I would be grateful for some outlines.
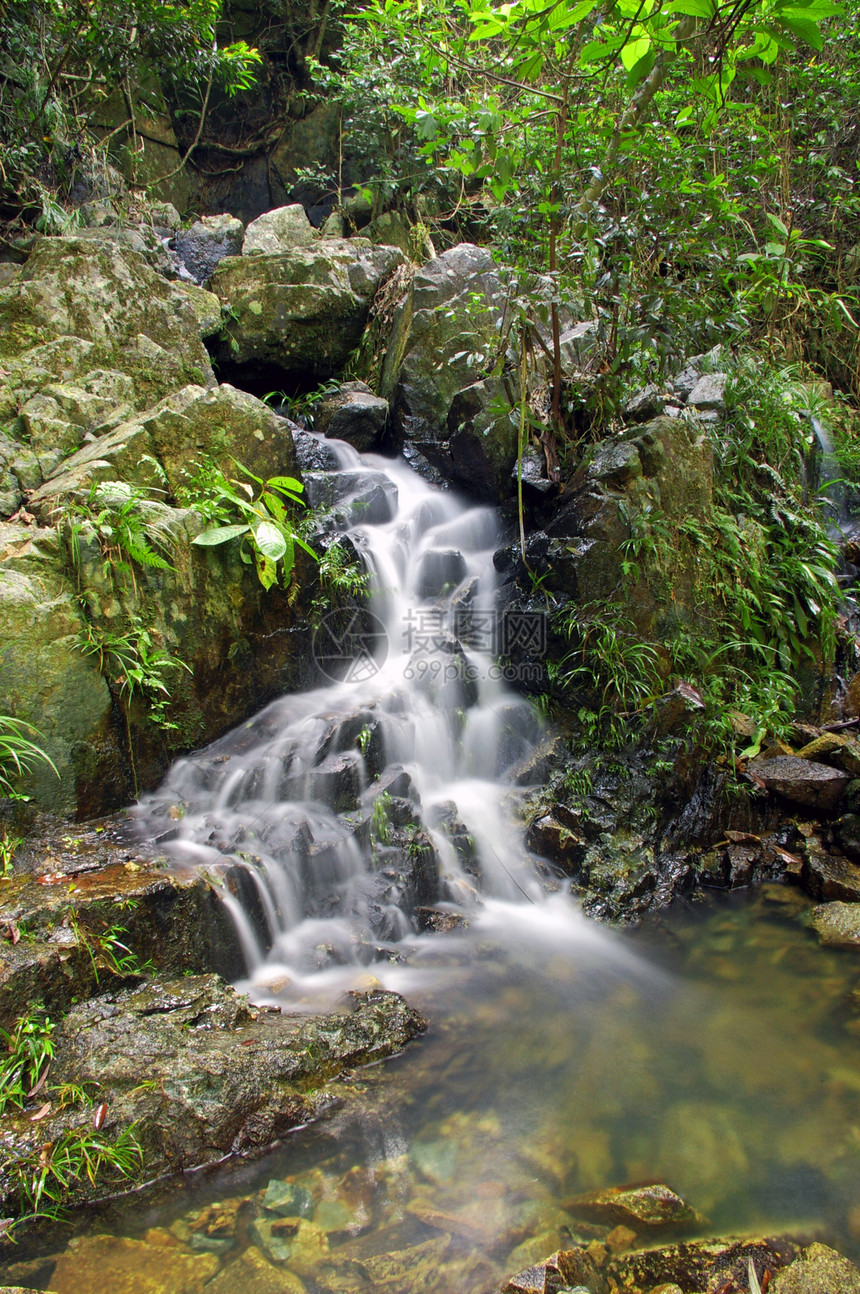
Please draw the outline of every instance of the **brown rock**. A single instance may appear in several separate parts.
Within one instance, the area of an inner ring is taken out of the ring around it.
[[[238,1289],[244,1294],[305,1294],[305,1287],[300,1278],[282,1267],[276,1267],[267,1261],[258,1248],[251,1246],[235,1261],[230,1264],[206,1286],[206,1294],[234,1294]]]
[[[824,733],[804,745],[797,752],[797,757],[813,761],[826,762],[839,751],[847,739],[835,733]]]
[[[805,862],[802,875],[804,886],[814,898],[821,900],[855,902],[860,901],[860,865],[840,856],[830,854],[822,845],[818,837],[812,836],[804,844]]]
[[[844,789],[851,779],[848,774],[823,764],[811,761],[795,756],[782,756],[769,760],[754,759],[747,766],[748,773],[768,789],[795,803],[826,812],[834,810]]]
[[[681,1197],[665,1184],[654,1183],[636,1187],[606,1189],[566,1201],[562,1206],[575,1216],[610,1225],[630,1226],[636,1231],[689,1224],[700,1224],[703,1220]]]

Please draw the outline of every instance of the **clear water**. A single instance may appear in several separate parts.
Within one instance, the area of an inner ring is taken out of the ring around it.
[[[307,1190],[320,1223],[342,1228],[328,1233],[325,1250],[277,1267],[298,1275],[307,1291],[491,1292],[504,1276],[566,1243],[578,1228],[564,1201],[593,1188],[657,1178],[668,1182],[709,1218],[706,1234],[784,1228],[825,1237],[856,1257],[860,1232],[860,1059],[856,1050],[860,1025],[851,996],[857,973],[852,955],[820,949],[803,924],[807,901],[793,889],[770,887],[667,917],[633,934],[616,934],[588,923],[560,896],[541,909],[491,902],[469,931],[421,942],[413,967],[391,968],[384,978],[427,1012],[431,1029],[399,1059],[355,1074],[342,1110],[293,1136],[264,1159],[201,1177],[155,1206],[101,1219],[95,1228],[104,1238],[75,1254],[63,1280],[48,1282],[60,1294],[94,1294],[120,1259],[134,1261],[123,1290],[144,1294],[154,1273],[202,1250],[212,1229],[221,1240],[219,1289],[248,1294],[248,1255],[260,1260],[259,1221],[274,1218],[262,1205],[270,1183],[288,1181]]]

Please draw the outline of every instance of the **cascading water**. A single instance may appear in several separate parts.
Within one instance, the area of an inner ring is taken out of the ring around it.
[[[536,710],[509,690],[490,651],[498,644],[493,552],[499,541],[494,512],[433,489],[405,464],[359,454],[343,443],[325,442],[325,453],[336,455],[336,472],[307,474],[308,496],[336,502],[342,531],[365,559],[371,590],[368,616],[332,613],[316,626],[315,657],[331,681],[306,693],[282,697],[224,739],[175,764],[163,786],[139,805],[139,828],[172,862],[231,876],[221,893],[234,916],[257,993],[288,983],[296,989],[342,982],[343,967],[397,954],[403,936],[414,933],[416,904],[473,905],[478,897],[534,902],[542,892],[512,817],[510,800],[542,729]],[[389,844],[391,821],[412,823],[406,845]]]

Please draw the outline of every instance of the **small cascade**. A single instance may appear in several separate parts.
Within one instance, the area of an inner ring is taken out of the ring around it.
[[[315,626],[314,653],[323,683],[303,693],[282,697],[218,742],[175,763],[161,788],[141,801],[136,812],[138,831],[176,866],[205,869],[221,887],[247,959],[251,987],[264,996],[289,983],[293,990],[343,982],[343,969],[403,955],[404,939],[418,937],[422,912],[468,909],[490,898],[513,904],[539,900],[542,891],[512,812],[543,728],[535,707],[509,690],[496,663],[500,649],[493,554],[499,541],[495,512],[434,489],[402,462],[358,454],[347,445],[326,441],[322,446],[333,470],[305,473],[309,501],[323,507],[365,562],[371,591],[367,613],[330,613]]]

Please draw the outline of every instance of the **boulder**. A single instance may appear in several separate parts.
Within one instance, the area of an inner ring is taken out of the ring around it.
[[[314,429],[330,438],[344,440],[361,453],[368,452],[379,447],[385,431],[388,418],[388,402],[374,394],[364,382],[356,381],[341,384],[336,391],[324,397],[315,410],[314,419]]]
[[[70,237],[39,240],[17,279],[0,291],[0,420],[16,415],[21,401],[42,390],[47,380],[70,381],[87,372],[101,368],[125,374],[133,380],[134,404],[138,410],[154,403],[170,391],[191,382],[207,387],[216,385],[210,361],[201,341],[197,315],[182,288],[169,282],[151,270],[142,257],[111,240]]]
[[[219,262],[226,257],[240,255],[245,230],[242,222],[232,215],[225,213],[202,217],[187,229],[176,234],[173,245],[177,258],[196,282],[202,284],[209,279]]]
[[[216,346],[216,356],[220,363],[268,373],[274,369],[285,375],[325,379],[338,371],[361,340],[373,298],[383,282],[405,259],[399,249],[374,245],[365,239],[339,240],[333,238],[287,252],[228,258],[220,263],[210,281],[210,288],[230,310],[229,335]]]
[[[292,437],[288,424],[256,398],[225,383],[212,390],[190,385],[172,393],[151,409],[132,418],[93,441],[63,462],[60,469],[32,496],[31,507],[39,515],[66,494],[88,489],[93,480],[122,480],[131,484],[161,491],[165,483],[173,495],[191,479],[204,459],[212,460],[228,477],[241,476],[238,463],[262,479],[279,474],[295,475],[297,469]]]
[[[488,250],[463,242],[421,267],[415,274],[408,297],[397,309],[384,361],[379,390],[381,395],[391,401],[393,422],[398,439],[412,439],[424,454],[426,445],[448,441],[448,414],[456,392],[472,384],[482,367],[493,362],[498,345],[498,331],[504,308],[505,293],[499,273]]]
[[[822,945],[844,948],[860,948],[860,904],[836,901],[819,905],[813,909],[810,918],[810,923]]]
[[[32,724],[40,731],[36,742],[51,756],[59,777],[46,764],[36,764],[22,787],[42,807],[58,812],[74,812],[79,802],[88,803],[90,787],[99,783],[117,793],[125,787],[111,767],[116,755],[116,738],[111,721],[112,697],[94,659],[83,655],[79,645],[84,626],[78,596],[65,574],[65,558],[57,531],[0,523],[0,621],[4,627],[0,651],[0,712]]]
[[[302,204],[292,204],[272,209],[264,213],[247,226],[242,247],[242,255],[258,255],[277,254],[312,245],[320,237],[310,223]]]
[[[54,1031],[53,1081],[95,1085],[109,1109],[104,1132],[108,1137],[133,1123],[141,1146],[148,1179],[220,1161],[227,1155],[263,1149],[315,1114],[327,1100],[324,1083],[344,1069],[381,1059],[400,1050],[426,1027],[424,1020],[397,995],[377,990],[351,995],[350,1011],[308,1018],[256,1011],[214,973],[155,979],[130,988],[109,984],[101,996],[72,1007]],[[38,1126],[26,1119],[7,1140],[0,1176],[0,1197],[7,1209],[17,1195],[16,1164],[80,1119],[75,1107],[56,1107]],[[92,1185],[85,1175],[69,1184],[65,1205],[111,1191],[110,1182]],[[157,1076],[157,1084],[142,1083],[142,1074]]]
[[[820,1243],[814,1243],[802,1251],[790,1265],[778,1272],[770,1288],[772,1294],[837,1294],[860,1294],[860,1271],[855,1264],[831,1248]]]
[[[824,812],[832,812],[851,779],[850,775],[826,765],[793,756],[780,756],[767,760],[756,759],[747,764],[747,770],[756,783],[792,802]]]
[[[711,373],[701,376],[695,384],[687,397],[687,406],[700,412],[712,412],[721,414],[725,412],[725,390],[728,378],[726,373]]]

